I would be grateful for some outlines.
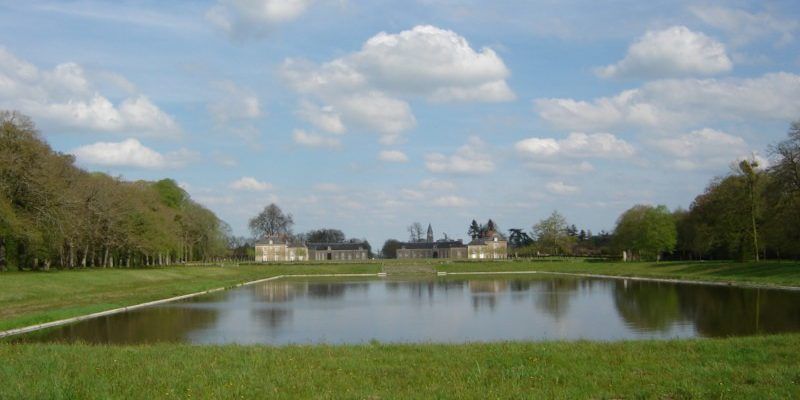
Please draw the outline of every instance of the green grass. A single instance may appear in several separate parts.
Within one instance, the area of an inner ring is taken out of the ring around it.
[[[679,279],[701,281],[715,281],[767,285],[800,286],[800,262],[785,261],[781,262],[771,261],[756,263],[744,263],[725,261],[687,262],[639,262],[633,263],[611,262],[595,262],[591,260],[576,259],[561,261],[506,261],[484,262],[452,262],[437,266],[437,271],[454,272],[530,271],[530,270],[629,276]]]
[[[492,398],[646,398],[660,399],[797,398],[800,394],[800,335],[674,341],[501,343],[450,345],[422,344],[413,345],[377,344],[338,346],[219,346],[157,345],[124,347],[48,344],[0,344],[0,399],[46,398],[51,399],[255,398],[287,399],[300,398],[349,398],[360,399],[427,398],[479,399]]]
[[[376,273],[380,271],[380,264],[324,264],[320,265],[249,265],[234,267],[183,266],[140,269],[96,269],[42,272],[14,272],[0,273],[0,330],[32,325],[155,300],[222,287],[228,287],[240,283],[283,274]]]

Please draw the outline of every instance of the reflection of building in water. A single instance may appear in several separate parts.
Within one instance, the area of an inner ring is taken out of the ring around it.
[[[469,283],[470,292],[474,294],[483,293],[498,293],[507,291],[510,282],[503,280],[470,280]]]
[[[297,285],[292,284],[284,281],[280,281],[276,282],[266,282],[262,284],[258,284],[253,286],[254,297],[258,300],[265,302],[285,302],[293,299],[297,290]]]

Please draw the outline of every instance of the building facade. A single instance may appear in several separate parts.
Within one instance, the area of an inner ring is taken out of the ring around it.
[[[444,240],[434,241],[433,227],[429,224],[427,231],[425,242],[401,242],[400,246],[397,250],[397,259],[441,258],[450,259],[466,259],[468,247],[460,240]]]
[[[288,237],[276,236],[268,236],[255,244],[255,261],[260,262],[283,262],[304,261],[308,260],[308,248],[304,245],[291,242]]]
[[[337,261],[369,260],[369,250],[364,242],[357,242],[355,243],[308,243],[307,246],[309,253],[309,260],[316,261],[322,261],[326,260]]]
[[[470,260],[489,259],[506,259],[508,255],[507,241],[496,234],[491,234],[486,238],[473,239],[467,246]]]

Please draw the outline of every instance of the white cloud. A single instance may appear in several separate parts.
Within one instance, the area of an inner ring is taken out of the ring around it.
[[[591,157],[598,158],[627,158],[635,154],[635,148],[627,142],[609,133],[601,133],[587,134],[578,132],[569,134],[567,138],[559,140],[551,138],[528,138],[516,143],[515,148],[520,154],[536,158],[547,157],[580,157],[587,158]]]
[[[80,163],[114,167],[161,168],[169,168],[180,167],[196,159],[197,153],[184,149],[168,153],[164,155],[143,145],[137,139],[131,138],[120,142],[98,142],[93,144],[81,146],[71,151]]]
[[[463,207],[469,204],[468,200],[462,197],[458,196],[451,195],[449,196],[443,196],[435,198],[432,202],[433,205],[440,207]]]
[[[419,186],[424,189],[429,190],[451,190],[456,188],[456,186],[453,182],[444,180],[436,179],[430,178],[432,179],[426,179],[420,182]]]
[[[403,163],[408,161],[408,158],[406,154],[400,151],[394,150],[386,150],[380,152],[378,158],[382,161],[386,162]]]
[[[495,169],[495,165],[491,157],[487,152],[487,145],[479,138],[474,136],[469,138],[468,142],[464,145],[458,148],[453,154],[448,156],[440,153],[431,153],[426,156],[426,166],[429,171],[437,173],[472,174],[481,174],[490,172]]]
[[[332,106],[319,106],[309,101],[302,101],[299,109],[297,112],[298,115],[316,127],[327,132],[340,134],[346,132],[346,128],[341,119],[341,115],[334,110]]]
[[[603,97],[590,101],[583,101],[566,98],[537,99],[533,104],[542,118],[558,128],[572,130],[593,130],[626,127],[645,127],[659,129],[666,129],[727,119],[732,120],[743,120],[765,119],[781,121],[791,120],[800,115],[800,75],[780,72],[766,74],[758,78],[694,79],[673,79],[648,82],[639,88],[625,91],[611,97]]]
[[[595,171],[595,167],[590,163],[586,161],[576,162],[563,162],[551,160],[544,161],[546,162],[532,161],[527,162],[524,164],[528,169],[559,175],[569,175],[582,174]]]
[[[320,147],[336,149],[341,148],[341,141],[337,138],[332,138],[298,129],[295,129],[292,135],[294,142],[300,145],[308,147]]]
[[[259,99],[251,90],[243,88],[230,81],[220,81],[212,84],[216,92],[215,99],[207,105],[207,109],[217,123],[223,124],[232,121],[254,119],[260,117],[262,113]]]
[[[690,170],[706,168],[714,168],[728,165],[740,158],[747,156],[748,152],[748,145],[743,139],[714,129],[707,128],[696,130],[680,136],[653,141],[653,145],[671,158],[670,164],[681,170]]]
[[[325,105],[310,107],[307,100],[301,102],[300,115],[319,128],[333,132],[342,132],[351,124],[382,135],[384,144],[396,142],[402,133],[414,127],[416,121],[406,98],[420,96],[432,101],[475,101],[492,102],[512,100],[516,97],[506,83],[509,72],[501,58],[491,48],[473,49],[465,38],[451,31],[429,26],[417,26],[412,29],[393,34],[382,32],[367,40],[361,50],[321,64],[295,59],[286,59],[281,69],[285,81],[298,93],[312,98]]]
[[[272,189],[273,186],[270,183],[258,181],[258,180],[252,177],[243,177],[229,184],[230,188],[235,190],[250,191],[260,192]]]
[[[753,13],[742,10],[718,6],[691,6],[690,10],[694,15],[707,24],[723,31],[730,36],[735,45],[740,46],[762,38],[777,37],[777,44],[782,45],[793,41],[795,32],[800,28],[800,23],[794,19],[779,17],[766,12]]]
[[[546,189],[550,192],[554,194],[561,195],[569,195],[578,193],[581,190],[576,186],[568,185],[563,182],[559,181],[550,182],[545,185]]]
[[[18,58],[0,46],[0,108],[19,110],[37,119],[66,130],[90,130],[98,132],[126,133],[147,136],[169,137],[180,134],[180,128],[173,118],[161,110],[145,96],[141,94],[132,95],[115,104],[97,91],[96,84],[79,64],[73,63],[59,64],[51,70],[41,70],[32,64]],[[101,82],[107,80],[107,76],[99,74]]]
[[[312,0],[217,0],[217,3],[206,12],[206,19],[216,27],[232,38],[243,39],[257,37],[262,37],[268,34],[278,25],[294,20],[304,13],[310,4]]]
[[[730,71],[732,67],[732,63],[726,52],[724,45],[700,32],[694,32],[684,26],[674,26],[660,31],[649,31],[635,43],[630,46],[625,57],[615,64],[600,68],[596,71],[601,77],[644,78],[677,77],[691,75],[710,75]]]

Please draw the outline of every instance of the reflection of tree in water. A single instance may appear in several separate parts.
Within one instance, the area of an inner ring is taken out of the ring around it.
[[[698,333],[704,336],[729,336],[765,333],[800,332],[800,293],[787,291],[714,286],[683,285],[679,289],[682,313],[693,320]]]
[[[614,289],[614,299],[617,310],[629,325],[645,331],[668,331],[676,322],[691,321],[699,335],[712,337],[746,335],[760,333],[800,332],[800,293],[786,291],[753,289],[720,286],[628,281],[627,285],[623,282],[617,282]]]
[[[613,289],[614,302],[617,310],[624,320],[630,325],[641,331],[654,331],[665,332],[669,331],[673,324],[687,318],[681,312],[679,295],[674,284],[655,282],[646,282],[625,280],[615,282]]]
[[[356,290],[363,291],[368,291],[369,284],[365,282],[360,282],[356,283],[352,282],[330,282],[326,283],[307,283],[307,295],[312,298],[339,298],[344,296],[347,291],[352,291]]]
[[[218,317],[218,312],[215,308],[195,307],[187,307],[179,304],[174,306],[170,305],[146,308],[87,320],[55,329],[42,332],[23,339],[33,341],[60,341],[69,342],[80,341],[96,344],[132,344],[166,342],[186,342],[190,333],[194,331],[214,324]]]
[[[556,278],[539,282],[531,283],[537,293],[535,301],[536,307],[549,314],[557,320],[558,320],[568,313],[571,297],[575,295],[579,287],[579,282],[577,279],[565,278]]]
[[[268,307],[270,308],[255,309],[251,312],[262,324],[265,328],[274,329],[279,327],[293,314],[291,309],[274,307]]]

